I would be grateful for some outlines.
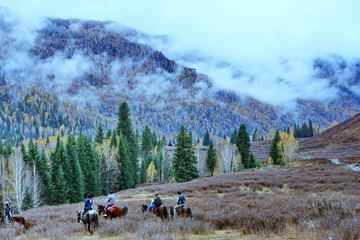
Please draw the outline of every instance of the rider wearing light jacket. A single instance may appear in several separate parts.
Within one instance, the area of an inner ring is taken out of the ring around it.
[[[186,199],[184,195],[181,195],[183,194],[179,191],[178,193],[177,191],[178,196],[177,203],[178,204],[174,206],[174,216],[178,215],[177,214],[177,210],[179,210],[181,208],[185,207]]]
[[[108,209],[112,206],[115,205],[115,195],[114,195],[112,190],[110,190],[109,193],[110,195],[108,196],[107,205],[105,209],[105,213],[104,216],[107,216]]]

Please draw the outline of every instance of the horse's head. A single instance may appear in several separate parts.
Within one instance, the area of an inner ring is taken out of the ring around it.
[[[148,207],[147,205],[143,204],[142,207],[142,211],[143,213],[146,212],[146,211]]]
[[[105,213],[105,206],[101,205],[97,205],[98,207],[98,211],[100,217],[101,213]]]
[[[81,211],[77,211],[77,222],[80,222],[81,220]]]

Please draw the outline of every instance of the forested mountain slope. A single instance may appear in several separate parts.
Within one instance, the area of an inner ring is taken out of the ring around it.
[[[80,111],[90,111],[94,114],[85,114],[90,125],[96,125],[97,112],[105,117],[115,118],[119,104],[123,101],[127,101],[131,109],[135,127],[141,129],[146,123],[159,134],[174,136],[181,125],[185,125],[197,136],[202,137],[206,130],[217,136],[228,135],[243,122],[250,131],[257,129],[264,134],[271,128],[282,128],[310,119],[317,125],[326,125],[334,120],[342,121],[359,111],[360,101],[358,96],[350,90],[359,83],[359,71],[357,66],[351,66],[353,76],[347,84],[336,80],[337,76],[332,69],[338,67],[325,61],[314,60],[314,75],[318,78],[328,78],[335,87],[339,88],[339,98],[326,103],[305,99],[299,100],[296,114],[288,113],[282,109],[227,90],[215,89],[210,78],[187,66],[182,66],[168,58],[162,53],[146,45],[129,40],[142,33],[111,22],[101,22],[72,19],[68,20],[49,18],[43,28],[34,33],[29,39],[18,35],[16,24],[2,19],[0,29],[7,36],[0,40],[2,47],[0,51],[0,84],[2,93],[0,100],[9,103],[10,108],[14,108],[18,105],[26,105],[27,97],[18,97],[27,94],[33,86],[39,87],[41,94],[50,95],[59,100],[55,108],[61,108],[62,104],[72,105]],[[73,121],[66,120],[66,116],[54,117],[57,123],[52,123],[56,128],[63,125],[81,131],[85,124],[75,125],[79,120],[75,117]],[[26,121],[18,119],[4,120],[2,124],[16,130],[16,124],[26,125]],[[38,121],[38,128],[47,126],[49,119],[45,121]],[[32,109],[28,108],[23,114],[33,115]],[[37,134],[38,130],[30,130],[30,135]],[[29,131],[23,131],[27,136]]]

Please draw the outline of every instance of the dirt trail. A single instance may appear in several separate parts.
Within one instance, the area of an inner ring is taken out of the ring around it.
[[[356,171],[360,171],[360,166],[358,166],[354,164],[342,164],[339,159],[330,159],[331,162],[337,165],[341,166],[345,166],[350,168],[351,170]]]

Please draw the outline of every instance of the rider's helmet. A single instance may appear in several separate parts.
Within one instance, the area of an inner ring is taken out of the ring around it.
[[[181,195],[181,192],[179,191],[176,193],[179,195]]]
[[[159,195],[158,191],[157,193],[156,191],[154,194],[154,197],[158,197]]]
[[[91,194],[88,193],[87,196],[87,198],[91,198]]]
[[[8,206],[9,204],[9,202],[5,202],[5,205]]]
[[[111,190],[110,189],[109,194],[113,194],[113,191]]]

